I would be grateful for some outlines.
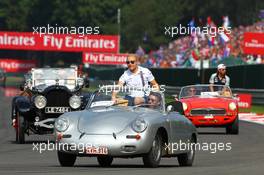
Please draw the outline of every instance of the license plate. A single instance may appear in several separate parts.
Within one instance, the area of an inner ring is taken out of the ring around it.
[[[46,107],[45,109],[45,113],[63,113],[70,112],[70,108],[68,107]]]
[[[86,150],[86,154],[90,154],[101,155],[107,155],[108,153],[108,148],[106,147],[87,147]]]
[[[207,119],[211,119],[215,117],[212,115],[205,115],[204,118]]]

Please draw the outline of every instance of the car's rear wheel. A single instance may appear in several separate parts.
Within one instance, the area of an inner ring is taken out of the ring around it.
[[[62,152],[61,151],[57,151],[57,154],[60,165],[64,167],[72,167],[74,164],[76,160],[76,155]]]
[[[143,156],[143,162],[146,167],[151,167],[153,168],[158,167],[162,156],[162,139],[160,135],[161,134],[157,134],[155,137],[154,142],[153,140],[152,146],[150,150],[147,154]]]
[[[24,144],[25,142],[25,126],[24,117],[20,115],[18,114],[20,113],[17,113],[16,122],[17,123],[16,130],[16,142],[19,144]]]
[[[111,165],[113,161],[113,157],[109,156],[98,156],[97,159],[98,162],[101,167],[107,167],[111,166]]]
[[[238,115],[232,124],[227,126],[226,129],[226,133],[228,134],[232,134],[237,135],[239,132],[239,120]]]
[[[191,143],[191,150],[188,150],[188,152],[183,154],[181,154],[177,156],[178,160],[180,166],[192,166],[194,160],[195,154],[195,139],[193,136],[191,139],[190,145]]]

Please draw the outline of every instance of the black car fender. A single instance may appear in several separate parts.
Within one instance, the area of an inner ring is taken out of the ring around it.
[[[30,99],[28,97],[22,96],[17,96],[13,98],[12,103],[12,112],[14,116],[14,110],[21,113],[25,113],[30,111],[31,107]]]

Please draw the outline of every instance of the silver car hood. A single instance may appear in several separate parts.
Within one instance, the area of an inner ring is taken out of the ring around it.
[[[78,126],[78,128],[81,133],[90,134],[109,134],[118,133],[125,129],[128,125],[130,125],[132,121],[139,117],[140,113],[132,111],[131,109],[127,108],[122,108],[108,107],[110,108],[102,107],[97,108],[97,106],[95,109],[91,109],[82,113],[79,119]]]

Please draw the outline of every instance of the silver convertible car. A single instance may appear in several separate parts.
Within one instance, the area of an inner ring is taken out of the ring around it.
[[[162,157],[177,157],[180,166],[192,166],[194,158],[195,152],[194,148],[197,141],[197,132],[195,127],[184,115],[180,114],[182,110],[182,106],[181,102],[173,102],[169,105],[165,103],[164,95],[159,92],[150,92],[148,99],[148,103],[135,106],[127,106],[129,101],[125,99],[126,93],[119,93],[115,101],[111,100],[112,93],[102,88],[93,93],[87,105],[86,110],[65,113],[55,120],[55,134],[58,147],[57,153],[59,162],[61,166],[73,166],[78,156],[96,157],[100,166],[106,167],[111,165],[114,158],[127,158],[142,157],[145,166],[150,167],[158,167]],[[180,149],[182,144],[185,144],[185,149]],[[186,146],[187,144],[192,146]]]

